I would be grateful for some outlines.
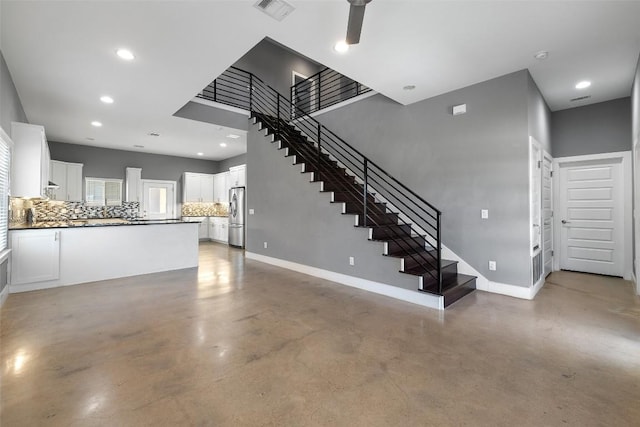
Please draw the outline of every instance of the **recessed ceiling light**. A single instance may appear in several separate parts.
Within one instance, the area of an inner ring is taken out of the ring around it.
[[[114,101],[115,100],[111,97],[106,95],[100,97],[100,101],[107,104],[112,104]]]
[[[540,60],[544,60],[548,58],[549,54],[549,52],[547,51],[538,51],[534,56],[535,59]]]
[[[138,148],[144,148],[144,145],[139,145],[135,144],[137,145],[133,145],[133,147]]]
[[[121,59],[129,61],[134,59],[135,57],[131,51],[127,49],[121,48],[116,51],[117,54]]]
[[[198,152],[197,154],[198,156],[202,156],[205,154],[201,152]]]
[[[417,87],[414,85],[407,85],[403,87],[403,90],[413,90]]]
[[[226,147],[227,145],[227,144],[223,142],[219,144],[221,148],[222,147]]]
[[[230,134],[226,136],[228,137],[226,138],[236,139],[240,138],[240,136],[235,134]]]
[[[101,127],[102,125],[102,123],[98,121],[92,121],[91,124],[92,126],[97,127]]]
[[[591,83],[592,82],[584,80],[586,81],[581,81],[575,85],[575,88],[578,89],[584,89],[589,87],[590,85],[591,87]]]
[[[343,41],[338,41],[334,46],[334,50],[339,53],[343,54],[347,52],[349,50],[349,46],[346,42],[342,40]]]
[[[149,136],[158,137],[160,136],[160,133],[152,131],[153,132],[149,132],[148,134]]]

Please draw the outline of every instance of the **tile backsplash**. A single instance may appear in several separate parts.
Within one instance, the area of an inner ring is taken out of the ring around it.
[[[26,220],[26,211],[31,208],[35,209],[35,219],[38,221],[65,221],[75,219],[102,218],[113,218],[136,219],[139,217],[139,202],[123,202],[118,206],[88,206],[83,202],[69,202],[46,200],[31,199],[11,198],[10,203],[10,222],[14,224],[24,223]]]
[[[227,204],[219,203],[184,203],[182,206],[182,216],[194,216],[198,217],[213,216],[228,216],[228,208]]]

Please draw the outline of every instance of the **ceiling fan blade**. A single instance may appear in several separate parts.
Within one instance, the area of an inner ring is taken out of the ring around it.
[[[365,10],[365,5],[357,6],[351,3],[350,8],[347,30],[346,43],[349,45],[358,44],[360,40],[361,33]]]

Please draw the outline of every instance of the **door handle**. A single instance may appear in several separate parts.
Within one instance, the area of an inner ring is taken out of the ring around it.
[[[562,220],[561,219],[561,223],[564,224],[570,224],[570,221]]]

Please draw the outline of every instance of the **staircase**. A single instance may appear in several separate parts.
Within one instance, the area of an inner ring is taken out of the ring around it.
[[[202,92],[214,91],[218,102],[225,97],[232,100],[229,104],[249,110],[254,124],[265,130],[279,149],[306,173],[311,173],[311,182],[321,182],[321,192],[331,193],[331,203],[342,203],[342,214],[354,215],[354,226],[368,229],[368,240],[384,242],[384,252],[380,255],[399,259],[399,272],[417,277],[417,290],[443,296],[445,308],[474,290],[476,277],[458,273],[457,261],[441,259],[441,212],[391,176],[366,157],[305,113],[296,108],[285,98],[252,74],[232,67]]]

